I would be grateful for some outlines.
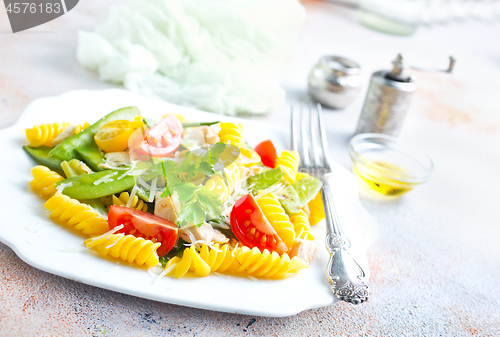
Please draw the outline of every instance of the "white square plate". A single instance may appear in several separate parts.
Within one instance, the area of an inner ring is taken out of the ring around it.
[[[238,122],[244,125],[245,137],[252,146],[266,139],[271,139],[279,151],[289,147],[289,130],[257,121],[226,117],[175,105],[138,95],[124,90],[111,89],[102,91],[72,91],[59,96],[38,99],[30,103],[15,126],[0,131],[0,142],[3,146],[0,170],[0,204],[3,210],[0,222],[0,240],[12,248],[20,258],[29,264],[44,271],[77,281],[118,292],[163,302],[205,309],[244,314],[275,317],[292,315],[308,309],[331,305],[337,301],[332,294],[325,273],[328,257],[324,242],[326,226],[322,222],[311,230],[319,248],[310,267],[285,280],[253,280],[242,277],[224,277],[213,275],[203,278],[188,277],[179,279],[166,277],[153,285],[153,276],[144,269],[106,259],[102,259],[94,252],[85,248],[82,243],[85,237],[77,235],[62,226],[52,222],[43,207],[44,201],[30,190],[29,183],[31,178],[30,170],[35,164],[21,148],[26,144],[25,129],[37,124],[59,122],[82,123],[86,121],[93,123],[108,113],[122,107],[136,105],[144,116],[158,119],[166,113],[178,113],[191,120],[208,121],[220,120]],[[336,188],[334,194],[340,220],[352,242],[352,253],[369,275],[365,251],[377,236],[378,227],[375,221],[360,205],[354,176],[341,166],[335,165],[333,169]]]

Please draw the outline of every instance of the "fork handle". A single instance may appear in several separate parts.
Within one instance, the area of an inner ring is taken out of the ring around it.
[[[363,270],[350,254],[349,251],[351,244],[348,238],[343,232],[336,210],[333,198],[331,183],[329,178],[330,174],[325,174],[322,180],[323,184],[322,193],[327,231],[326,240],[326,247],[330,254],[326,274],[331,283],[331,290],[338,299],[355,304],[358,304],[368,300],[369,292],[369,288],[364,282],[365,274]]]

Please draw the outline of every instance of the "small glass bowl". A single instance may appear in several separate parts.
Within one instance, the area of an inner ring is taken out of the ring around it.
[[[412,151],[406,149],[397,145],[397,138],[383,134],[369,133],[356,135],[352,138],[349,145],[349,153],[354,165],[353,169],[354,173],[372,189],[385,195],[398,196],[403,194],[411,190],[417,186],[427,181],[431,175],[433,170],[433,162],[428,156]]]

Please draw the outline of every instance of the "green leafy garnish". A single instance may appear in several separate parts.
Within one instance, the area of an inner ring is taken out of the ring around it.
[[[182,161],[178,164],[171,160],[168,160],[161,163],[161,171],[166,180],[166,188],[161,197],[170,196],[176,192],[182,205],[182,209],[177,218],[177,223],[178,227],[184,227],[189,223],[193,223],[199,226],[205,221],[207,215],[212,218],[220,217],[222,212],[221,209],[222,204],[217,193],[209,190],[205,185],[195,185],[191,180],[195,179],[201,181],[214,174],[216,170],[214,166],[221,161],[226,162],[233,161],[237,158],[238,152],[236,156],[232,155],[234,146],[229,146],[223,143],[217,143],[210,149],[199,149],[192,151],[187,151]]]

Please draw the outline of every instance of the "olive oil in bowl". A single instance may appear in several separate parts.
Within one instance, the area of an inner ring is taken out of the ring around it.
[[[349,152],[354,164],[353,170],[356,176],[362,181],[364,185],[381,194],[391,196],[399,196],[409,191],[428,180],[432,172],[433,166],[432,162],[426,155],[420,155],[397,146],[395,137],[379,134],[359,134],[351,139]]]

